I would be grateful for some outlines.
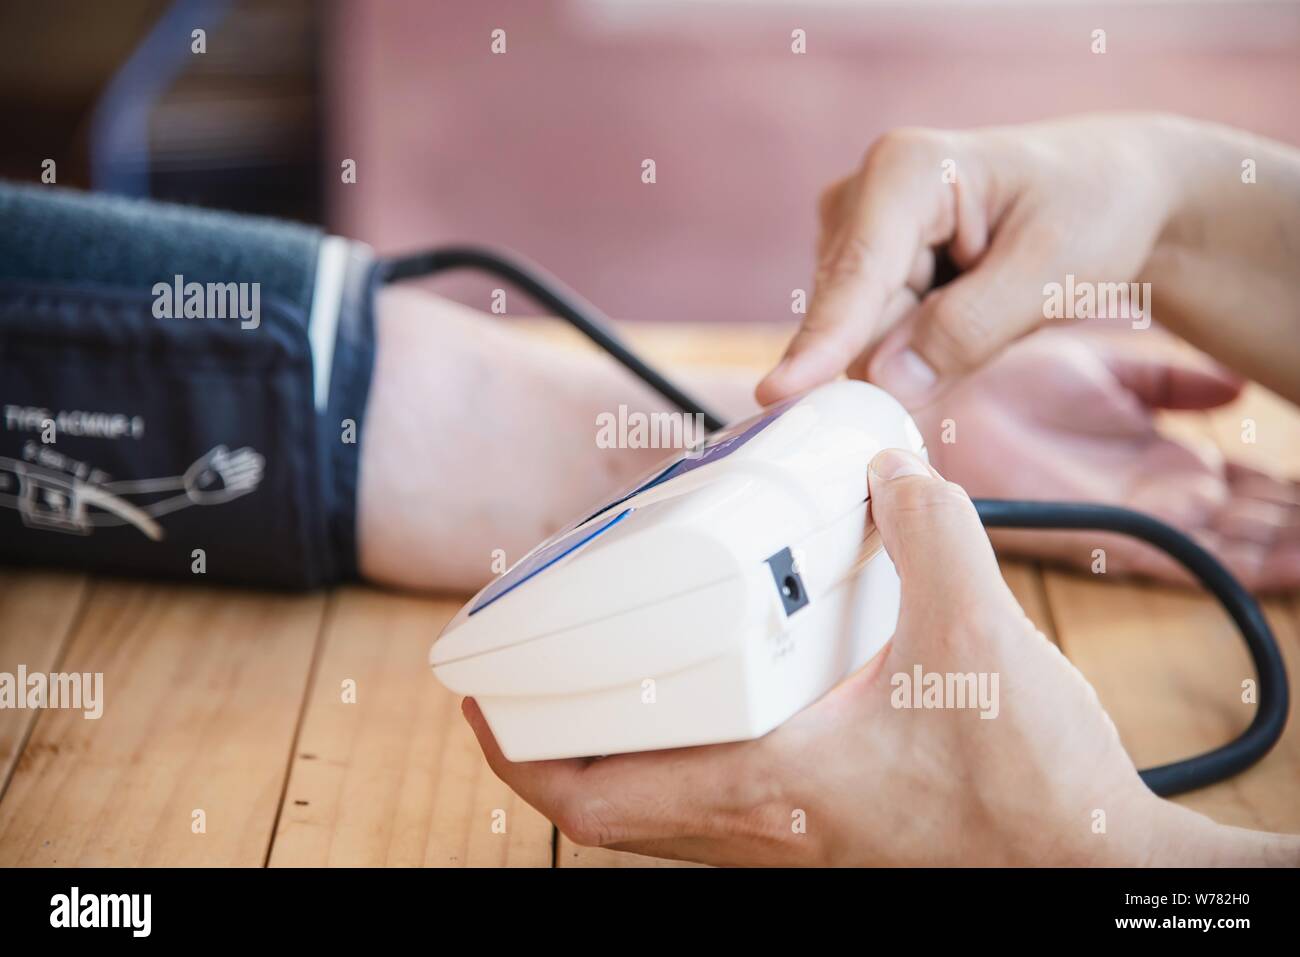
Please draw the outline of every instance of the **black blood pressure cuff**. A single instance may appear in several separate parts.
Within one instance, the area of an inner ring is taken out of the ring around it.
[[[376,264],[366,247],[299,225],[154,203],[0,183],[0,561],[24,566],[53,565],[130,575],[296,588],[326,584],[356,576],[356,498],[362,428],[374,357],[371,281]]]

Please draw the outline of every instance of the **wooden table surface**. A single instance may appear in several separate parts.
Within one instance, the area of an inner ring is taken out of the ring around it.
[[[358,586],[299,596],[134,582],[47,571],[0,569],[0,670],[104,672],[106,707],[100,720],[84,720],[80,711],[0,710],[0,865],[483,866],[585,866],[659,864],[633,855],[575,847],[493,777],[459,713],[458,699],[434,680],[425,664],[428,645],[465,596],[415,597]],[[1246,726],[1254,707],[1241,702],[1240,680],[1253,673],[1236,630],[1211,598],[1189,591],[1004,562],[1004,573],[1029,615],[1093,683],[1139,767],[1160,763],[1223,743]],[[1264,761],[1234,779],[1178,799],[1219,821],[1252,828],[1300,832],[1300,724],[1294,691],[1290,723],[1280,744]],[[1278,398],[1251,388],[1237,405],[1212,413],[1171,417],[1169,428],[1214,437],[1228,454],[1300,475],[1300,416]],[[631,338],[657,360],[760,367],[778,354],[788,331],[769,327],[631,327]],[[1300,605],[1295,594],[1264,603],[1288,664],[1293,688],[1300,688]],[[1257,444],[1240,443],[1240,422],[1248,415],[1258,422]],[[356,703],[345,703],[340,689],[355,681]],[[565,334],[539,325],[540,334],[568,341]]]

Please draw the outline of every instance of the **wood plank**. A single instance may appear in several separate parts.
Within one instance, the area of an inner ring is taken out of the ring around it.
[[[753,370],[756,378],[776,363],[794,332],[794,325],[659,323],[639,321],[615,323],[616,329],[640,355],[654,366],[678,366],[743,368]],[[591,350],[595,348],[582,334],[561,319],[521,317],[513,321],[521,330],[554,344],[578,350]]]
[[[103,716],[89,721],[77,710],[42,711],[0,806],[0,865],[80,865],[95,866],[211,865],[260,866],[265,862],[326,599],[323,595],[289,596],[200,587],[97,582],[63,660],[60,670],[103,674]],[[192,831],[196,808],[206,815],[204,833]]]
[[[88,592],[88,579],[82,575],[42,571],[35,572],[0,568],[0,672],[16,676],[21,665],[28,673],[49,672],[55,669],[62,656]],[[2,799],[18,758],[39,713],[33,709],[0,709],[0,795]]]
[[[313,679],[270,861],[272,866],[551,866],[553,829],[548,821],[508,790],[490,771],[460,710],[460,698],[439,685],[426,664],[430,644],[462,602],[391,594],[354,586],[338,591]],[[344,701],[344,681],[355,681],[355,704]],[[494,828],[494,814],[504,822],[504,832]]]

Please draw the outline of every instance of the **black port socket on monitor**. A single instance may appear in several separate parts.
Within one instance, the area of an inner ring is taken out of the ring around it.
[[[796,568],[791,550],[787,547],[774,554],[766,560],[771,572],[786,615],[789,616],[809,603],[806,587],[800,574]]]

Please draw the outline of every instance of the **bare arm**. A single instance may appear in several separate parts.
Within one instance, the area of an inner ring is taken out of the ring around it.
[[[783,360],[759,386],[760,401],[773,402],[846,372],[882,385],[913,409],[925,406],[958,380],[1049,319],[1044,297],[1050,284],[1150,282],[1156,320],[1237,370],[1300,402],[1300,150],[1212,124],[1159,114],[1096,114],[1027,125],[962,131],[908,129],[891,132],[872,145],[859,169],[829,188],[822,197],[818,273],[809,311]],[[929,292],[937,246],[946,246],[963,274],[943,288]]]
[[[1300,150],[1229,128],[1172,117],[1155,120],[1171,174],[1178,181],[1181,200],[1143,269],[1142,280],[1150,281],[1157,319],[1193,344],[1239,372],[1300,404]]]

